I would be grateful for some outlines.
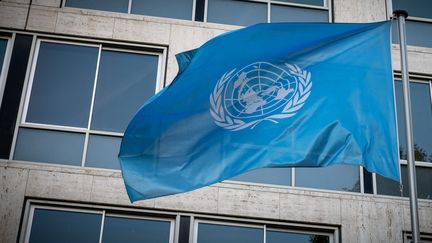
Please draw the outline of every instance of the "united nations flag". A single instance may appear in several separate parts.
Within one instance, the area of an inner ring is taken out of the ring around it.
[[[209,41],[198,49],[178,54],[179,73],[171,84],[148,101],[131,121],[124,135],[119,156],[125,185],[131,201],[151,198],[188,191],[215,183],[258,168],[270,167],[323,166],[339,163],[359,165],[394,180],[399,180],[399,169],[390,46],[390,22],[365,24],[288,23],[261,24],[224,34]]]

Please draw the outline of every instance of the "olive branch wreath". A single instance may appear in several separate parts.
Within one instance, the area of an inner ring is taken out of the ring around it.
[[[251,130],[262,121],[270,121],[274,123],[278,123],[277,119],[288,118],[294,116],[297,112],[304,104],[308,97],[310,96],[312,84],[311,79],[311,73],[302,69],[296,65],[286,64],[289,73],[298,80],[298,87],[294,95],[279,114],[275,114],[255,121],[245,122],[239,119],[232,118],[228,115],[226,115],[222,105],[222,92],[224,89],[226,83],[231,77],[235,70],[234,69],[224,74],[218,81],[213,91],[210,95],[210,112],[217,125],[228,130],[235,131],[241,130],[250,127]]]

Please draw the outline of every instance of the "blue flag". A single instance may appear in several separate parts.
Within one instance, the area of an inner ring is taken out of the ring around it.
[[[224,34],[210,40],[198,49],[178,54],[179,73],[170,85],[146,102],[131,121],[124,135],[119,156],[125,185],[131,201],[146,199],[189,191],[215,183],[258,168],[269,167],[285,167],[326,166],[338,163],[361,165],[371,171],[395,180],[399,180],[399,168],[390,44],[390,21],[365,24],[288,23],[260,24]]]

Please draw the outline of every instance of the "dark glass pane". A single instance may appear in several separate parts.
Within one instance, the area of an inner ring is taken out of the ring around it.
[[[432,22],[424,22],[408,20],[406,22],[406,36],[407,44],[415,46],[427,47],[432,48]],[[398,34],[397,23],[393,21],[392,28],[392,39],[393,43],[399,43]]]
[[[359,167],[352,165],[339,164],[327,167],[315,168],[296,168],[296,186],[301,187],[336,190],[354,192],[360,192],[360,178]]]
[[[380,194],[394,196],[401,196],[402,194],[400,190],[400,183],[397,181],[391,180],[381,176],[377,174],[376,177],[377,189],[377,193]],[[408,181],[407,174],[407,167],[403,165],[401,167],[402,182],[403,184],[403,190],[409,190],[409,186],[405,183]]]
[[[432,18],[432,11],[431,13],[432,5],[432,1],[428,0],[393,0],[393,10],[400,10],[398,9],[406,10],[409,14],[410,16],[417,17],[428,18]]]
[[[78,242],[83,243],[98,243],[99,239],[102,216],[103,215],[90,213],[74,212],[56,210],[46,209],[35,209],[34,212],[29,243],[56,243],[60,242],[65,243],[74,243]]]
[[[126,13],[128,12],[128,8],[129,0],[66,0],[65,5],[67,7],[72,7],[88,9],[107,11],[120,12]]]
[[[417,192],[418,198],[427,199],[432,199],[432,168],[426,167],[417,166],[416,168],[417,188]],[[377,184],[378,194],[390,195],[395,196],[401,196],[399,188],[399,183],[382,177],[377,175]],[[403,196],[406,197],[410,196],[408,181],[408,174],[406,165],[401,165],[402,170]]]
[[[426,167],[421,167],[417,166],[416,169],[417,186],[418,198],[427,199],[432,199],[432,168]],[[404,196],[409,196],[409,195],[404,193]]]
[[[27,35],[17,34],[13,45],[13,49],[9,66],[8,73],[3,95],[3,100],[1,105],[0,114],[0,158],[8,159],[9,157],[11,147],[15,129],[16,121],[18,113],[20,102],[23,85],[25,78],[28,60],[33,39],[33,36]]]
[[[170,222],[166,221],[147,220],[143,219],[137,219],[117,217],[109,216],[105,217],[103,234],[102,243],[117,243],[121,242],[136,243],[140,242],[163,243],[168,243],[170,234]]]
[[[121,138],[119,137],[104,136],[94,135],[90,135],[88,143],[87,156],[85,164],[86,167],[92,167],[114,169],[120,169],[119,162],[117,156],[118,155],[121,142]]]
[[[228,180],[249,182],[258,183],[270,184],[290,186],[291,184],[291,168],[262,168],[264,169],[259,169],[234,177]]]
[[[34,129],[20,128],[19,130],[15,149],[14,158],[16,160],[51,163],[81,166],[82,153],[84,144],[84,134]]]
[[[267,23],[267,5],[264,3],[249,2],[245,1],[225,0],[208,0],[208,17],[207,21],[210,22],[235,25],[246,26],[258,23]]]
[[[102,50],[97,85],[91,127],[90,129],[119,132],[124,132],[129,122],[137,111],[147,99],[154,95],[155,91],[158,66],[158,56]]]
[[[428,83],[421,83],[411,82],[410,84],[412,117],[413,127],[415,161],[432,162],[432,140],[430,139],[432,136],[432,116],[430,88]],[[404,118],[403,98],[402,83],[396,80],[395,85],[397,110],[399,137],[401,159],[406,159],[406,138]]]
[[[291,242],[296,243],[328,243],[330,239],[329,238],[328,236],[309,234],[300,233],[284,232],[267,230],[266,233],[266,243],[287,243]]]
[[[98,55],[98,48],[85,46],[45,42],[41,42],[33,81],[31,94],[28,108],[26,121],[28,122],[68,126],[79,127],[87,127],[88,123],[96,66]]]
[[[3,68],[4,61],[6,50],[7,45],[8,41],[7,39],[0,39],[0,74],[1,76],[2,66]],[[0,99],[0,103],[1,105],[1,101]]]
[[[179,19],[192,20],[192,12],[193,0],[132,0],[131,13],[136,14],[148,15],[152,16],[174,18]]]
[[[262,243],[264,235],[263,229],[259,228],[256,228],[237,226],[220,225],[212,224],[200,223],[198,227],[198,243],[238,243],[242,242],[253,243]]]
[[[364,193],[373,194],[373,180],[372,173],[368,171],[364,168],[363,169],[364,188]]]
[[[271,22],[329,22],[329,14],[327,10],[323,10],[303,8],[293,7],[281,5],[271,4]]]
[[[196,0],[195,13],[195,21],[204,21],[205,4],[205,0]]]
[[[178,243],[189,243],[190,224],[190,221],[191,217],[187,216],[181,216],[180,219],[179,235],[179,239]]]
[[[285,2],[292,3],[305,4],[309,5],[324,6],[324,1],[326,0],[276,0],[274,1]]]

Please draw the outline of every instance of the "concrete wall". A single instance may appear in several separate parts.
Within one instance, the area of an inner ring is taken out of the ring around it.
[[[165,209],[184,212],[205,213],[229,216],[244,216],[262,219],[308,222],[340,226],[342,242],[402,242],[402,230],[410,231],[409,205],[407,199],[368,195],[318,191],[234,183],[221,183],[185,194],[138,202],[131,206],[164,210]],[[178,20],[74,9],[60,9],[60,0],[33,0],[31,7],[28,0],[2,0],[0,4],[0,28],[63,35],[98,38],[111,40],[168,46],[168,55],[166,79],[169,84],[177,72],[177,65],[174,57],[176,53],[198,47],[212,37],[238,27]],[[119,172],[104,170],[35,164],[6,161],[0,161],[0,242],[15,242],[17,238],[25,197],[130,206]],[[386,19],[386,5],[385,0],[358,1],[354,0],[334,0],[334,21],[339,22],[359,22],[380,21]],[[410,67],[412,71],[432,75],[432,50],[428,48],[409,47]],[[422,232],[432,233],[432,201],[421,200],[419,204],[420,208],[420,224]],[[393,46],[393,64],[395,69],[399,69],[398,48]]]

